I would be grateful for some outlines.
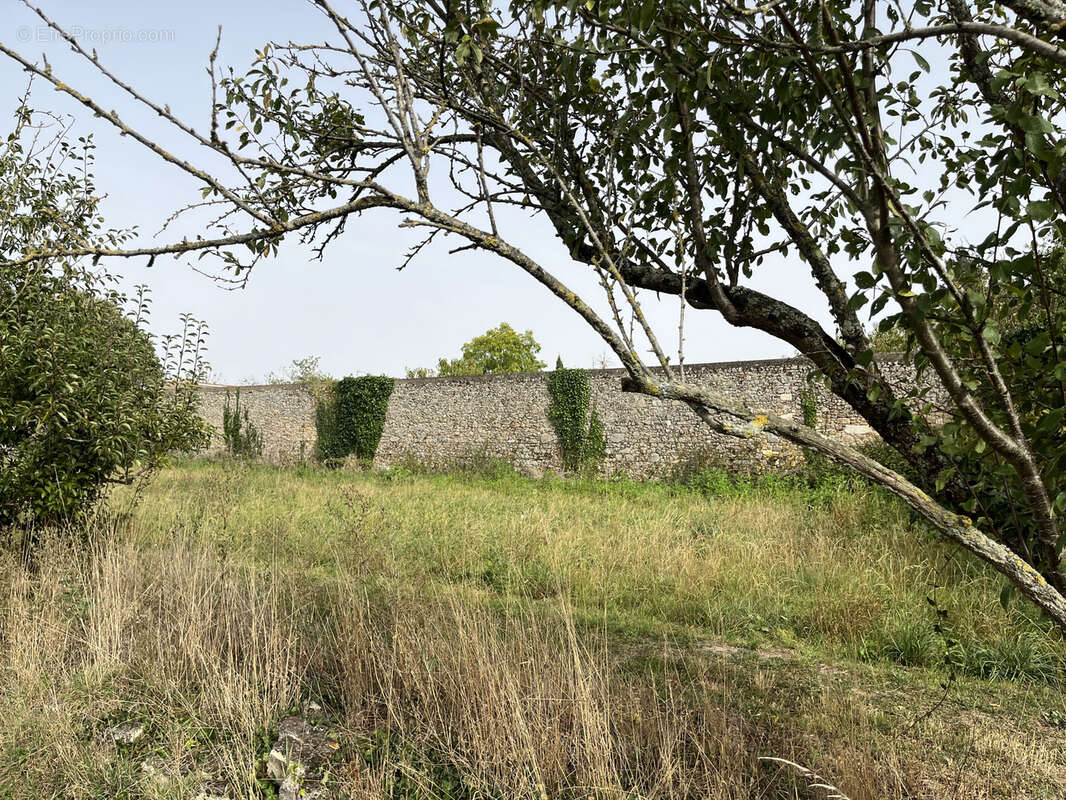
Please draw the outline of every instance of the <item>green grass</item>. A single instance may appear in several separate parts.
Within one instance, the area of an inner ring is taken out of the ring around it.
[[[799,760],[838,783],[851,797],[1054,797],[1066,772],[1062,640],[1021,601],[1001,608],[999,577],[936,540],[903,506],[878,491],[833,476],[813,488],[784,477],[744,483],[714,472],[689,476],[686,485],[594,479],[522,478],[503,468],[436,476],[406,469],[367,473],[191,461],[159,474],[146,491],[115,494],[109,515],[92,528],[90,554],[50,545],[33,573],[10,557],[0,562],[0,717],[0,798],[194,796],[193,764],[227,782],[242,797],[268,796],[257,767],[279,718],[309,696],[318,699],[342,738],[340,781],[353,792],[390,798],[559,797],[801,797],[802,784],[757,758],[765,754]],[[94,736],[123,717],[151,721],[146,741],[127,751],[102,754]],[[140,764],[153,754],[170,760],[179,777],[164,787],[145,778]]]
[[[814,489],[783,478],[741,483],[712,472],[698,477],[693,486],[613,480],[529,479],[501,470],[495,476],[415,474],[408,470],[361,474],[306,468],[298,472],[193,462],[161,475],[136,511],[139,530],[148,536],[181,534],[208,538],[217,547],[263,564],[278,558],[316,578],[369,566],[373,579],[395,588],[413,584],[437,595],[461,588],[481,590],[492,603],[564,601],[584,621],[630,637],[715,638],[749,646],[786,646],[826,657],[889,661],[908,666],[949,665],[976,676],[1058,680],[1064,653],[1051,629],[1021,600],[1004,610],[998,602],[1003,579],[938,541],[901,504],[877,492],[836,479]],[[947,614],[943,632],[933,631],[937,618],[930,597]]]

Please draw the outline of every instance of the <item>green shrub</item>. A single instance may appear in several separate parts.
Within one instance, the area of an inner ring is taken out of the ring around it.
[[[59,248],[118,246],[127,234],[103,228],[92,178],[92,140],[85,137],[76,145],[64,140],[65,129],[52,118],[37,114],[23,104],[16,112],[14,132],[0,139],[0,530],[74,520],[91,509],[111,483],[129,483],[154,471],[172,450],[197,450],[206,443],[207,430],[197,412],[198,396],[194,383],[202,374],[203,326],[186,315],[183,335],[161,339],[162,360],[156,355],[156,343],[141,324],[148,314],[147,289],[141,289],[133,302],[114,288],[114,279],[74,260],[22,260],[25,254]],[[32,548],[35,537],[23,536],[23,547]]]
[[[1024,680],[1053,683],[1061,679],[1063,674],[1062,658],[1046,636],[1035,632],[1019,631],[1006,632],[994,641],[957,640],[948,630],[939,631],[932,622],[914,618],[898,619],[884,628],[876,642],[866,641],[862,648],[862,656],[873,659],[880,659],[907,666],[931,667],[945,664],[951,671],[989,680]]]
[[[564,470],[573,472],[601,466],[606,453],[606,432],[595,405],[590,406],[591,392],[588,376],[584,370],[563,368],[560,360],[548,379],[549,402],[548,417],[556,431],[561,449]]]
[[[394,387],[394,379],[386,376],[363,376],[359,377],[347,377],[338,382],[335,388],[336,403],[335,448],[336,458],[354,454],[362,464],[368,465],[372,463],[383,432],[389,399]]]
[[[114,300],[65,284],[42,280],[7,297],[10,284],[0,281],[0,418],[0,528],[19,522],[48,524],[76,518],[95,504],[110,483],[127,483],[154,470],[172,449],[196,449],[206,442],[206,429],[196,413],[197,396],[183,383],[171,389],[148,334],[124,314]]]
[[[707,497],[726,496],[744,492],[744,488],[750,489],[749,481],[744,478],[733,476],[723,469],[706,467],[694,468],[689,465],[686,470],[685,465],[679,465],[671,476],[671,481],[700,493]]]
[[[809,483],[806,492],[809,507],[815,509],[829,509],[839,500],[858,491],[870,491],[874,488],[868,485],[853,473],[848,472],[827,460],[827,464],[830,468],[823,471],[815,477],[809,475]]]
[[[606,431],[594,402],[590,414],[585,453],[585,465],[598,468],[603,462],[606,456]]]
[[[342,463],[346,455],[338,432],[338,411],[336,389],[336,382],[331,382],[327,385],[323,384],[314,395],[315,406],[316,456],[317,460],[326,466],[335,467]]]
[[[520,476],[513,464],[484,448],[473,448],[464,453],[455,456],[441,463],[438,470],[445,473],[498,480],[513,478]]]
[[[874,439],[859,444],[856,449],[861,453],[900,474],[912,482],[919,483],[920,478],[901,455],[892,447],[880,439]]]

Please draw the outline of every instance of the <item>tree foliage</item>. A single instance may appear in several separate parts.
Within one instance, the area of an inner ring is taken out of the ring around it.
[[[440,359],[435,370],[425,368],[407,369],[407,377],[445,377],[532,372],[541,371],[546,365],[536,357],[542,348],[536,341],[531,330],[519,333],[504,321],[497,327],[489,330],[463,345],[461,357],[456,359]]]
[[[725,0],[554,2],[366,2],[357,21],[316,0],[336,32],[331,43],[265,46],[248,72],[214,78],[219,97],[208,137],[141,95],[130,95],[235,167],[245,181],[228,184],[206,169],[165,157],[203,182],[206,201],[226,209],[222,224],[202,240],[124,251],[128,256],[205,251],[242,277],[293,233],[327,246],[362,211],[390,207],[410,225],[498,255],[566,303],[611,347],[630,375],[625,388],[688,404],[707,425],[727,435],[776,435],[850,467],[898,495],[947,538],[993,567],[1066,628],[1066,567],[1059,515],[1066,500],[1060,475],[1061,417],[1051,401],[1066,364],[1060,317],[1048,313],[1053,263],[1043,256],[1066,232],[1066,50],[1061,45],[1062,3],[1018,0],[898,4],[888,0],[772,2],[746,9]],[[907,464],[912,480],[812,429],[684,381],[640,308],[647,292],[679,296],[680,304],[774,336],[811,359],[832,392],[852,407]],[[535,212],[552,227],[573,261],[599,280],[604,295],[584,298],[526,250],[505,209]],[[867,333],[872,318],[907,331],[922,378],[905,387],[892,384]],[[772,258],[819,290],[830,324],[757,275]],[[1042,310],[1043,326],[1024,339],[1007,337],[995,310]],[[122,120],[10,48],[1,50],[122,129]],[[428,176],[436,162],[452,183],[454,211]],[[104,247],[57,246],[51,253],[101,253]],[[637,355],[651,349],[658,371]]]
[[[1047,252],[1038,251],[1015,266],[1016,272],[1028,274],[1024,280],[1014,283],[993,279],[988,270],[966,258],[952,264],[953,278],[962,286],[982,321],[979,334],[955,321],[962,315],[955,299],[949,293],[930,306],[931,325],[959,366],[960,375],[984,408],[988,408],[1002,424],[1015,426],[1030,446],[1037,469],[1053,503],[1056,517],[1066,511],[1066,348],[1063,341],[1066,331],[1066,252],[1059,245]],[[925,445],[943,450],[952,461],[936,478],[933,489],[941,493],[951,481],[961,480],[970,493],[959,505],[982,527],[996,531],[998,537],[1033,562],[1045,565],[1060,557],[1063,539],[1042,542],[1037,511],[1027,502],[1023,475],[991,447],[974,424],[963,415],[953,416],[926,437]],[[999,376],[989,376],[982,354],[982,348],[995,348]],[[914,357],[923,357],[912,333],[905,343]],[[1009,415],[997,403],[1002,395],[1011,398]],[[900,331],[900,321],[890,319],[884,323],[884,329]]]
[[[61,243],[93,241],[116,247],[123,234],[104,229],[91,183],[92,141],[86,138],[70,144],[58,119],[36,115],[23,104],[16,116],[16,128],[0,147],[0,528],[48,524],[75,519],[93,507],[111,482],[130,482],[156,468],[171,450],[194,450],[206,442],[206,430],[196,410],[198,399],[193,382],[202,372],[203,327],[186,316],[183,334],[162,340],[163,363],[157,356],[155,342],[142,327],[149,310],[147,289],[131,300],[114,289],[113,279],[67,258],[19,262],[24,253]]]
[[[320,356],[308,356],[301,358],[293,359],[291,363],[279,373],[272,372],[267,375],[265,383],[273,385],[292,383],[298,383],[312,388],[319,384],[332,381],[332,377],[320,367]]]

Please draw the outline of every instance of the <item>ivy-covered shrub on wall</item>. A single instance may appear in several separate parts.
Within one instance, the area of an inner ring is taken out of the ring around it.
[[[373,460],[383,432],[388,404],[394,385],[394,379],[386,376],[345,377],[336,384],[334,391],[335,397],[335,451],[340,459],[352,453],[365,465],[369,465]]]
[[[315,403],[316,453],[317,460],[326,466],[335,467],[343,461],[347,453],[343,452],[338,433],[336,389],[337,381],[330,381],[328,385],[324,383],[317,387],[317,391],[312,393]]]
[[[548,417],[556,431],[561,448],[564,469],[571,472],[598,467],[605,455],[606,445],[606,436],[604,427],[594,404],[590,406],[591,394],[589,378],[585,370],[565,368],[557,361],[557,367],[548,377],[549,400]]]
[[[606,455],[606,431],[598,412],[595,402],[593,402],[590,414],[586,441],[584,461],[587,466],[598,468],[603,462]]]

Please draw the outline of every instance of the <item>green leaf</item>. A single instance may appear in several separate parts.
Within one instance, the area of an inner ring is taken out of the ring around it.
[[[868,296],[860,293],[857,293],[850,298],[847,308],[851,311],[855,311],[861,308],[869,302]]]
[[[1059,93],[1049,85],[1044,74],[1038,72],[1034,72],[1027,77],[1023,83],[1026,89],[1033,94],[1046,96],[1054,98],[1058,97]]]
[[[1030,202],[1027,207],[1027,213],[1034,221],[1041,222],[1048,220],[1056,213],[1056,205],[1050,201],[1044,200]]]
[[[956,469],[953,467],[946,467],[937,474],[935,481],[936,492],[941,492],[956,473]]]
[[[877,277],[868,272],[857,272],[854,276],[855,284],[861,289],[869,289],[875,287],[878,281]]]

